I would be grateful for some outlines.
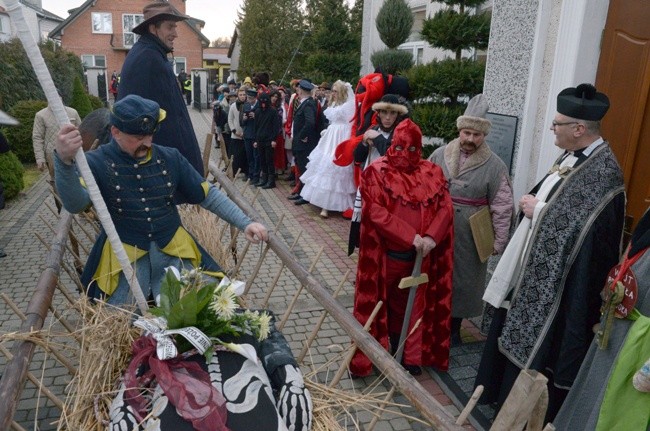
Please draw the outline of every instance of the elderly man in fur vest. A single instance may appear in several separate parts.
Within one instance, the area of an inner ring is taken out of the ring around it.
[[[485,97],[480,93],[470,101],[464,114],[457,119],[459,137],[443,147],[439,148],[428,159],[441,167],[449,183],[449,188],[454,208],[454,261],[451,339],[452,345],[461,344],[460,329],[462,319],[481,315],[483,307],[482,299],[487,269],[487,258],[479,256],[470,225],[470,217],[485,208],[489,211],[495,240],[492,254],[502,254],[507,244],[514,204],[512,190],[506,164],[483,142],[491,127],[491,122],[485,118],[488,110],[488,105]]]

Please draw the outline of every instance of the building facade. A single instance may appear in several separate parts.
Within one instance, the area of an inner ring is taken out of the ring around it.
[[[51,31],[64,21],[64,19],[42,8],[41,0],[20,0],[23,11],[23,15],[30,30],[34,38],[38,42],[42,42],[48,40]],[[3,0],[0,0],[0,43],[18,36],[5,7],[6,5]]]
[[[101,97],[102,89],[98,90],[100,94],[94,92],[95,83],[92,77],[119,73],[126,56],[139,37],[130,30],[143,21],[142,9],[151,0],[88,0],[72,11],[68,17],[50,33],[50,37],[60,39],[62,47],[80,56],[88,74],[88,87],[90,92]],[[174,42],[174,52],[170,59],[174,64],[176,74],[183,70],[188,71],[193,68],[201,68],[203,64],[203,49],[209,45],[209,41],[201,32],[205,22],[193,18],[177,24],[178,37]],[[185,14],[185,0],[169,0],[170,4],[178,10],[181,14]]]
[[[203,51],[203,68],[208,70],[210,82],[217,83],[225,83],[230,73],[231,60],[228,56],[229,48],[205,48]]]
[[[556,95],[564,88],[585,82],[593,83],[610,97],[611,108],[602,123],[601,133],[604,139],[608,140],[623,169],[628,197],[628,222],[630,227],[640,218],[650,202],[650,175],[647,168],[650,157],[650,39],[650,3],[624,0],[495,0],[492,12],[492,24],[487,60],[484,90],[493,112],[517,117],[518,123],[514,148],[513,182],[515,195],[520,196],[525,193],[544,176],[561,151],[554,144],[554,135],[549,127],[556,111]]]

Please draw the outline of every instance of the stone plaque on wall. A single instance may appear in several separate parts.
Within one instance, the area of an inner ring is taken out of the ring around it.
[[[493,113],[487,113],[487,119],[491,121],[492,125],[490,132],[486,137],[486,141],[494,153],[496,153],[504,162],[511,173],[512,160],[514,149],[518,119],[518,117]]]

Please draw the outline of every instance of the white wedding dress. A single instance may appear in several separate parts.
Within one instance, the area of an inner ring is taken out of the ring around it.
[[[300,178],[304,185],[300,193],[302,198],[314,205],[326,210],[337,211],[343,211],[353,206],[356,189],[353,164],[343,167],[334,164],[334,155],[336,147],[345,140],[349,139],[352,125],[351,121],[354,115],[354,93],[349,83],[346,84],[348,96],[345,104],[328,107],[323,113],[329,121],[329,125],[323,132],[316,148],[310,153],[306,171]]]

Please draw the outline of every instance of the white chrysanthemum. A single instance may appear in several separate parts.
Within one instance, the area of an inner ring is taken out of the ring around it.
[[[270,332],[270,328],[271,316],[264,312],[259,314],[259,326],[260,324],[259,330],[258,341],[262,341],[268,337]]]
[[[227,288],[218,289],[215,293],[213,300],[210,307],[220,318],[227,320],[232,319],[238,306],[236,300],[236,296],[234,292],[230,287],[225,287]]]
[[[202,276],[201,270],[197,268],[192,268],[191,270],[183,269],[181,273],[180,281],[183,283],[188,285],[201,280]]]

